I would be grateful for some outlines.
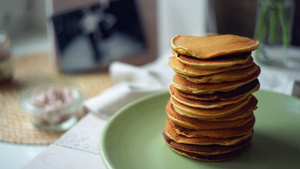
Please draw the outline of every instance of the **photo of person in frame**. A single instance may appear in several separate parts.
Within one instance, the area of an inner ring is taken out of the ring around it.
[[[90,8],[86,9],[83,11],[83,15],[80,21],[81,29],[84,34],[88,37],[90,44],[94,53],[94,57],[95,61],[99,61],[101,58],[101,53],[98,48],[97,44],[101,43],[102,36],[102,32],[107,31],[109,31],[116,22],[116,18],[113,14],[105,13],[105,9],[109,8],[109,4],[110,4],[108,0],[103,0],[99,2],[101,3],[99,8]]]
[[[74,72],[83,71],[99,64],[108,62],[112,60],[116,60],[138,54],[143,52],[148,48],[145,40],[144,33],[138,14],[137,8],[134,0],[116,0],[112,1],[106,0],[102,0],[97,3],[62,13],[52,16],[53,25],[61,62],[62,71],[67,72]]]

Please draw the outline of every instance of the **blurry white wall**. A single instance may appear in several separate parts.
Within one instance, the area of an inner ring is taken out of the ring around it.
[[[16,36],[20,36],[24,30],[24,29],[29,30],[35,31],[43,29],[45,29],[45,2],[40,0],[1,0],[0,3],[0,28],[5,29],[10,32],[13,36],[13,38]]]
[[[28,52],[33,51],[41,51],[47,49],[47,43],[44,43],[47,41],[46,30],[46,26],[45,19],[46,21],[45,4],[44,0],[0,0],[0,29],[6,30],[9,34],[11,38],[13,50],[13,55],[17,55]]]
[[[171,38],[175,35],[196,35],[200,36],[205,35],[206,31],[206,23],[208,3],[207,0],[157,0],[158,20],[158,44],[159,56],[171,50],[170,43]]]

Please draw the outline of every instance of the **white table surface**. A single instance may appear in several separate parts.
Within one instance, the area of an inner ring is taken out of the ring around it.
[[[73,127],[58,139],[54,144],[50,145],[47,149],[43,151],[36,157],[22,168],[27,169],[36,169],[57,168],[66,169],[64,168],[73,169],[79,169],[83,168],[96,169],[104,169],[105,167],[102,161],[99,151],[99,140],[101,132],[103,128],[107,121],[103,120],[91,113],[89,113],[83,118]]]
[[[0,142],[0,168],[3,169],[19,169],[30,161],[40,153],[45,150],[46,150],[48,146],[44,145],[29,145],[17,144],[2,142]]]

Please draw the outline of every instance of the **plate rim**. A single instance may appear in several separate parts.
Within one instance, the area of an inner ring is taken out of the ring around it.
[[[151,98],[160,96],[161,95],[169,94],[169,91],[167,90],[163,90],[165,91],[159,91],[152,93],[146,95],[131,102],[127,104],[121,108],[108,120],[103,129],[101,132],[99,141],[100,155],[103,161],[103,162],[108,169],[112,169],[113,168],[110,163],[109,163],[107,158],[105,156],[105,152],[100,150],[103,149],[104,145],[104,135],[106,134],[109,127],[114,120],[115,119],[117,119],[124,111],[125,110],[131,107],[136,105],[141,102],[143,102],[143,101]]]

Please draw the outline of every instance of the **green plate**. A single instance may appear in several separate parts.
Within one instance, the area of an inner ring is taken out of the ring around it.
[[[116,113],[108,122],[102,132],[100,142],[100,152],[103,160],[107,168],[122,169],[164,169],[213,168],[273,168],[296,168],[300,166],[300,100],[294,97],[284,95],[261,90],[255,93],[259,101],[258,108],[255,112],[256,120],[254,131],[253,143],[249,150],[236,159],[224,162],[205,162],[187,158],[176,153],[169,148],[164,141],[162,134],[166,117],[165,106],[170,96],[168,92],[156,93],[142,98],[126,106]]]

